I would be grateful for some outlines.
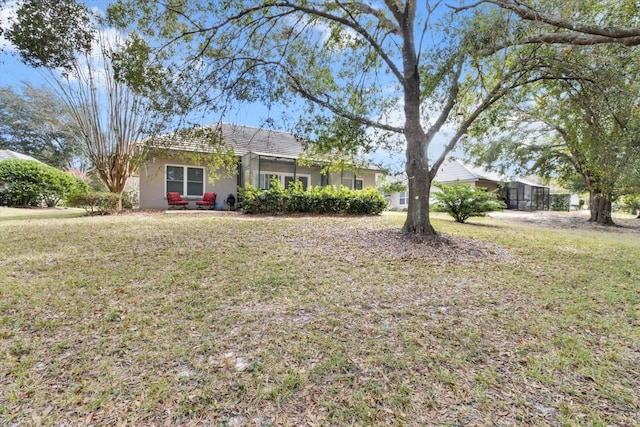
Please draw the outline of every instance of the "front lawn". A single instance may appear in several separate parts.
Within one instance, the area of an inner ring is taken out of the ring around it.
[[[378,217],[272,217],[139,214],[114,216],[0,222],[0,425],[189,425],[269,426],[296,425],[640,425],[640,233],[630,230],[565,231],[497,219],[477,219],[467,226],[439,216],[434,226],[446,236],[432,243],[399,238],[403,214],[388,214]]]
[[[74,208],[13,208],[0,206],[0,221],[9,220],[38,219],[54,218],[73,217],[77,217],[86,215],[86,211],[84,209]]]

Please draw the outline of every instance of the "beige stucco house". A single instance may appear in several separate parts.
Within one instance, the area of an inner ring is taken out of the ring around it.
[[[521,210],[549,210],[549,188],[517,178],[509,178],[476,166],[457,160],[449,160],[444,162],[436,174],[434,182],[442,184],[452,184],[457,182],[482,188],[491,191],[502,188],[502,192],[498,194],[504,199],[508,209]],[[408,191],[394,193],[388,197],[391,209],[406,209],[408,205]],[[440,191],[437,187],[432,186],[431,193]]]
[[[163,144],[149,150],[148,160],[139,167],[139,204],[141,209],[167,209],[166,192],[177,191],[186,199],[190,201],[190,207],[195,207],[195,201],[200,200],[205,192],[215,192],[217,196],[217,209],[226,209],[224,202],[231,193],[238,200],[238,188],[249,184],[264,189],[269,188],[272,179],[278,179],[285,188],[292,181],[300,181],[305,188],[310,186],[343,185],[351,189],[358,189],[375,186],[376,175],[380,170],[371,168],[357,171],[345,170],[337,172],[324,173],[321,163],[309,165],[298,161],[305,150],[302,141],[289,133],[265,129],[229,124],[219,124],[205,129],[220,135],[220,143],[232,149],[237,157],[238,166],[236,175],[232,176],[219,177],[212,181],[211,175],[220,175],[218,171],[212,171],[200,154],[214,150],[211,144],[201,138],[178,133],[161,137]]]

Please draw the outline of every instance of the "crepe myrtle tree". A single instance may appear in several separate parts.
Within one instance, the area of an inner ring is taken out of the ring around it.
[[[10,23],[5,35],[16,48],[23,61],[32,66],[44,68],[47,82],[64,105],[64,109],[73,125],[73,133],[93,167],[110,192],[121,195],[128,179],[133,173],[140,153],[138,144],[147,129],[147,100],[116,75],[111,59],[118,50],[121,43],[119,36],[100,25],[100,17],[96,16],[85,6],[73,0],[63,0],[59,2],[26,1],[20,4],[15,17]]]
[[[430,235],[436,234],[430,222],[429,195],[432,181],[440,166],[474,121],[490,109],[493,103],[514,87],[539,78],[538,69],[531,61],[535,49],[506,49],[484,58],[476,55],[495,31],[495,22],[504,22],[501,9],[455,12],[441,1],[384,1],[376,4],[360,1],[316,1],[230,0],[218,2],[191,0],[168,4],[143,0],[119,0],[110,6],[108,13],[111,22],[135,32],[137,37],[121,65],[128,79],[162,94],[166,108],[172,108],[222,110],[237,101],[260,102],[268,106],[280,103],[290,114],[300,114],[295,131],[305,139],[340,157],[370,151],[382,145],[392,145],[405,152],[409,197],[408,214],[402,232]],[[436,151],[434,141],[439,139],[446,142]],[[164,73],[152,73],[161,66],[166,67]],[[135,58],[147,58],[144,65]],[[169,77],[160,83],[158,76]]]

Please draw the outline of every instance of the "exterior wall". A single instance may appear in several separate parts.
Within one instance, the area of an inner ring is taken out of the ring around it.
[[[260,173],[271,172],[278,173],[286,173],[309,176],[310,180],[309,185],[314,186],[321,185],[321,171],[320,167],[311,167],[296,165],[292,162],[289,163],[285,162],[280,162],[261,159],[259,166]]]
[[[351,189],[353,189],[353,179],[362,180],[363,182],[363,188],[376,186],[376,177],[377,173],[374,171],[367,171],[356,173],[349,171],[345,171],[343,172],[333,172],[329,174],[329,185],[332,185],[338,187],[342,184],[342,179],[347,180],[351,182]]]
[[[140,209],[168,209],[166,198],[165,168],[167,165],[202,166],[204,165],[189,163],[178,159],[156,158],[154,160],[146,163],[140,167],[139,172],[140,197],[139,202]],[[207,179],[210,173],[205,166],[205,192],[215,192],[217,196],[216,202],[224,202],[230,193],[237,197],[237,177],[223,178],[216,180],[213,184]],[[201,197],[186,197],[182,197],[193,202],[189,206],[195,208],[195,201],[201,199]]]
[[[479,180],[475,182],[475,186],[477,187],[484,188],[489,191],[492,191],[498,189],[498,182],[486,180]]]
[[[401,192],[395,192],[388,196],[387,199],[389,203],[389,208],[392,209],[407,209],[408,207],[408,200],[407,198],[407,203],[403,203],[403,204],[400,203],[401,199]]]
[[[140,167],[138,172],[139,178],[139,209],[167,209],[166,192],[166,178],[165,173],[167,165],[180,166],[193,166],[204,167],[205,178],[209,176],[210,172],[207,167],[202,164],[193,163],[177,158],[162,157],[153,159]],[[311,177],[309,185],[314,186],[322,186],[321,170],[319,166],[308,167],[304,166],[294,166],[293,162],[280,162],[261,158],[259,168],[260,173],[266,172],[295,173],[299,175],[305,175]],[[221,178],[212,183],[207,180],[205,184],[205,192],[215,192],[217,196],[216,203],[224,202],[230,193],[238,199],[237,190],[237,176],[229,178]],[[375,187],[376,171],[368,171],[355,175],[356,179],[363,179],[363,187]],[[346,172],[342,174],[338,172],[330,175],[329,184],[339,186],[343,176],[352,180],[354,176],[353,172]],[[202,197],[190,196],[182,196],[191,202],[189,208],[195,207],[195,201]]]

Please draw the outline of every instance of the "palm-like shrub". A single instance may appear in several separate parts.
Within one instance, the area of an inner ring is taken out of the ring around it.
[[[457,222],[464,223],[469,217],[476,217],[485,216],[486,212],[501,210],[505,208],[505,204],[497,199],[496,191],[486,191],[485,189],[457,182],[449,185],[439,184],[434,185],[442,191],[431,193],[436,200],[436,204],[433,207],[435,211],[445,212],[452,216]]]

